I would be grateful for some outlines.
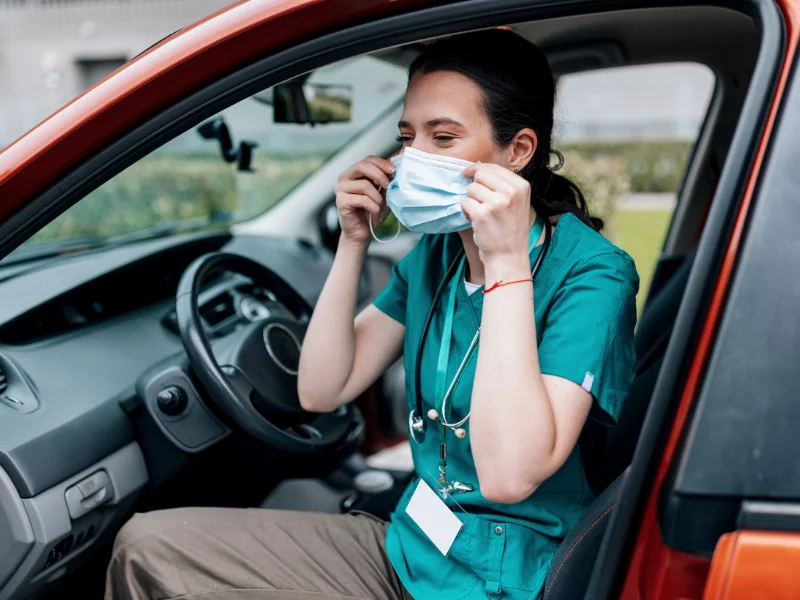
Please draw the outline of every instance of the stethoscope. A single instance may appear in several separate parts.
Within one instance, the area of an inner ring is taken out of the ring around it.
[[[458,269],[465,252],[463,247],[449,267],[443,280],[437,289],[423,326],[417,351],[414,374],[415,398],[415,408],[409,413],[409,430],[411,438],[418,444],[424,441],[428,422],[422,416],[421,374],[422,354],[427,336],[438,304],[443,294],[454,274]],[[470,418],[471,411],[463,418],[454,422],[449,422],[448,411],[448,405],[463,372],[478,344],[480,332],[480,327],[474,337],[442,400],[441,415],[434,408],[427,413],[430,420],[437,421],[446,429],[454,432],[457,438],[462,439],[467,435],[463,427]],[[544,223],[545,238],[542,245],[542,249],[534,262],[531,271],[532,281],[541,269],[544,257],[550,246],[552,231],[552,225],[546,217]]]

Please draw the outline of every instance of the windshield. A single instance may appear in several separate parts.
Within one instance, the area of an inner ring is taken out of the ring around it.
[[[145,238],[167,232],[226,226],[261,214],[274,206],[382,113],[402,100],[406,82],[405,68],[373,56],[362,56],[327,66],[289,84],[263,91],[221,112],[213,118],[177,137],[102,185],[41,230],[7,258],[12,260],[36,248],[99,244],[118,238]]]

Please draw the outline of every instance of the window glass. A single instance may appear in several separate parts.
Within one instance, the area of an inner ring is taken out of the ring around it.
[[[361,56],[324,67],[314,72],[300,84],[309,109],[304,114],[291,95],[276,120],[275,89],[269,89],[244,100],[216,115],[217,123],[225,122],[231,141],[226,158],[217,137],[207,137],[213,128],[214,118],[182,134],[108,181],[47,226],[25,244],[31,245],[47,241],[89,239],[93,241],[129,234],[146,236],[176,229],[211,227],[251,218],[270,209],[335,153],[360,134],[379,116],[402,102],[406,81],[406,69],[373,56]],[[294,116],[312,113],[317,124],[297,123]],[[250,149],[250,163],[242,158],[247,152],[242,145]],[[200,129],[205,125],[206,136]]]
[[[556,115],[556,146],[566,156],[563,173],[577,182],[585,195],[592,211],[605,220],[604,234],[633,257],[641,278],[638,306],[642,307],[648,291],[652,274],[661,251],[690,155],[708,108],[714,85],[714,74],[705,66],[688,63],[677,63],[616,68],[564,76],[559,79]]]

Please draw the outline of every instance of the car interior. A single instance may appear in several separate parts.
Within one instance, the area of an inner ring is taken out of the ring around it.
[[[181,506],[264,507],[333,512],[367,511],[387,520],[411,474],[410,470],[376,468],[372,454],[404,443],[408,418],[401,362],[352,405],[329,415],[311,415],[299,409],[295,374],[303,333],[336,251],[337,223],[331,216],[335,175],[366,154],[390,155],[396,148],[394,129],[399,105],[393,105],[359,137],[348,142],[269,211],[225,228],[175,229],[109,244],[85,241],[66,252],[39,254],[22,247],[0,262],[0,486],[0,548],[0,600],[71,594],[99,597],[114,535],[132,513]],[[580,442],[588,477],[597,499],[559,549],[546,585],[546,599],[583,597],[625,469],[630,463],[692,266],[693,257],[758,57],[761,31],[750,15],[718,7],[678,6],[584,14],[511,24],[514,31],[543,47],[557,76],[627,65],[690,62],[706,65],[714,72],[715,86],[708,112],[687,167],[676,208],[652,282],[636,329],[637,373],[617,427],[606,429],[590,421]],[[359,305],[366,306],[388,281],[392,265],[415,241],[406,233],[394,245],[374,247],[360,283]],[[423,42],[375,51],[374,57],[405,69]],[[209,119],[198,133],[233,154],[222,123]]]

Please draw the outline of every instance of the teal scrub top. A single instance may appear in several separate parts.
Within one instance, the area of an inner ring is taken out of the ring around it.
[[[477,489],[454,497],[460,506],[453,511],[464,524],[447,556],[443,556],[405,511],[419,480],[412,481],[393,514],[386,541],[387,553],[404,587],[415,599],[505,598],[509,600],[541,598],[544,581],[557,547],[593,499],[585,477],[579,450],[576,446],[562,468],[525,500],[514,505],[489,502],[480,493],[467,422],[465,439],[447,435],[447,480],[473,483]],[[590,389],[594,400],[590,417],[611,426],[615,423],[634,375],[635,357],[633,338],[636,316],[637,271],[631,258],[572,214],[563,214],[553,229],[550,248],[534,281],[534,306],[541,373],[562,377]],[[415,406],[413,373],[421,331],[436,291],[462,245],[459,234],[425,235],[405,258],[395,265],[390,283],[373,302],[376,307],[405,326],[404,357],[409,411]],[[458,282],[447,383],[451,381],[481,321],[483,295],[480,290],[468,296],[463,280]],[[446,302],[439,300],[422,353],[421,384],[424,416],[434,405],[434,389]],[[416,474],[435,490],[438,471],[439,445],[438,427],[430,422],[423,443],[411,443]],[[455,421],[468,414],[477,359],[477,352],[469,363],[453,396],[450,420]],[[531,264],[541,250],[541,244],[530,251]]]

